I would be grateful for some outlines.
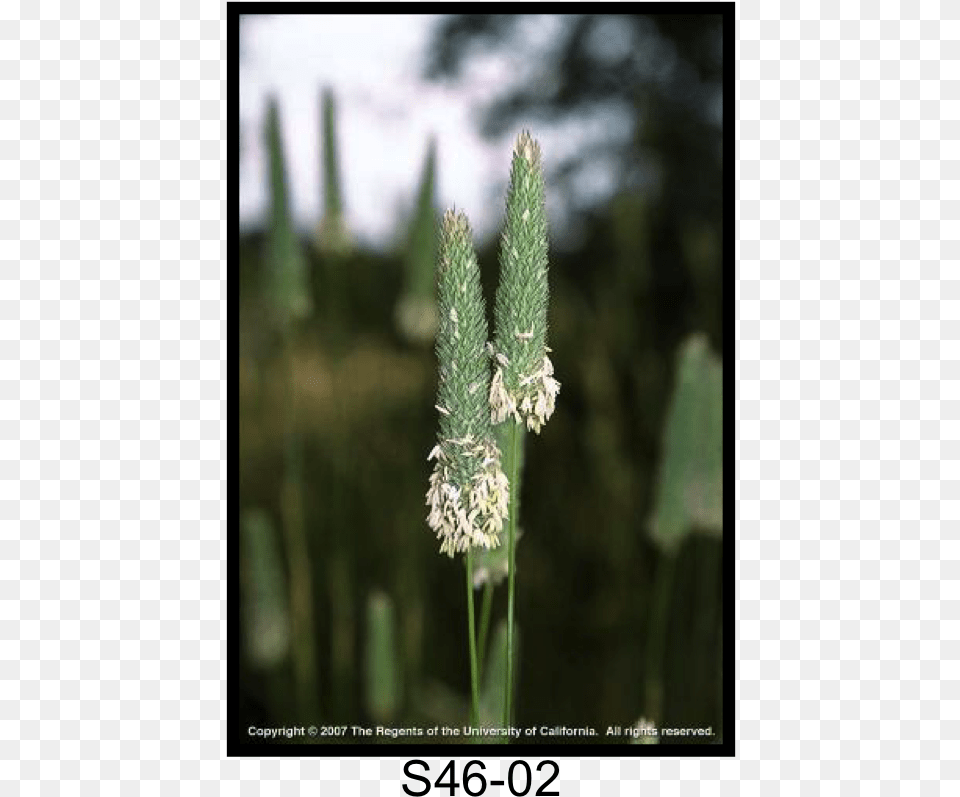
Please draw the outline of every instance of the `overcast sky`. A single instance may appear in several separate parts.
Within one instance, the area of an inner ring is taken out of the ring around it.
[[[288,173],[295,217],[303,229],[312,229],[319,217],[321,202],[320,171],[320,90],[325,85],[333,89],[336,99],[341,181],[347,221],[355,236],[381,247],[393,243],[397,223],[412,206],[430,135],[436,135],[438,145],[437,182],[439,209],[455,205],[467,212],[479,240],[496,233],[502,223],[504,186],[509,173],[511,148],[519,128],[493,143],[480,139],[474,117],[479,107],[500,94],[506,84],[535,75],[540,61],[535,55],[553,41],[559,21],[555,16],[527,19],[521,28],[528,44],[521,52],[478,56],[456,88],[420,80],[426,46],[438,17],[434,15],[369,16],[318,15],[246,17],[241,34],[240,119],[243,137],[240,170],[240,224],[260,223],[266,208],[266,165],[262,133],[267,96],[279,97]],[[529,125],[543,146],[545,160],[563,157],[588,140],[610,134],[611,127],[628,126],[628,120],[602,118],[545,129]],[[601,194],[612,186],[616,177],[599,169],[587,175],[579,191]],[[548,194],[548,209],[553,227],[565,210]]]

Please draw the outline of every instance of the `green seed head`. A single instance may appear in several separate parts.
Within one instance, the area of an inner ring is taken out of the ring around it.
[[[489,365],[486,349],[487,328],[479,271],[468,221],[463,213],[447,210],[442,221],[438,269],[438,323],[436,347],[439,371],[437,408],[440,424],[438,443],[428,457],[436,460],[427,495],[427,503],[431,509],[427,522],[442,541],[441,551],[451,556],[472,547],[492,548],[497,546],[508,506],[508,485],[500,464],[500,453],[492,436],[487,398],[490,384]]]
[[[495,298],[494,374],[489,395],[492,423],[500,423],[509,416],[537,433],[552,414],[560,385],[554,377],[546,343],[549,293],[547,229],[544,180],[540,147],[527,131],[522,131],[515,145],[508,193],[506,226],[502,237],[500,261],[500,281]]]
[[[309,314],[312,308],[308,285],[307,263],[302,251],[292,218],[283,147],[279,111],[275,100],[271,100],[268,108],[265,132],[268,154],[270,189],[270,224],[267,237],[268,280],[266,290],[272,313],[282,327]]]
[[[431,139],[423,170],[415,213],[409,230],[404,261],[405,277],[404,291],[395,309],[395,319],[402,334],[409,340],[416,343],[434,342],[437,320],[437,312],[435,294],[436,254],[436,214],[434,209],[436,145]]]

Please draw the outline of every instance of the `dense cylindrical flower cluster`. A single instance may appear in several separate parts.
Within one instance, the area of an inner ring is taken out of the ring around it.
[[[499,450],[491,439],[478,441],[469,436],[461,440],[448,440],[446,449],[438,443],[429,456],[438,460],[430,479],[427,502],[430,507],[428,522],[441,540],[441,552],[450,556],[474,548],[490,549],[500,545],[500,534],[508,511],[509,489],[507,479],[501,468]],[[454,474],[447,451],[472,461],[470,468],[474,473],[464,482],[459,481]]]
[[[555,378],[546,343],[547,325],[547,307],[549,298],[545,190],[540,147],[525,130],[520,134],[514,150],[508,194],[506,227],[502,237],[500,258],[501,270],[495,302],[495,333],[491,351],[494,361],[494,373],[489,392],[491,422],[499,423],[510,417],[537,433],[553,413],[560,384]]]
[[[438,270],[438,323],[436,347],[439,373],[437,406],[440,429],[437,443],[427,459],[435,461],[426,498],[430,511],[427,520],[441,542],[441,552],[450,555],[473,548],[489,549],[498,546],[509,503],[509,486],[502,470],[500,452],[493,438],[487,404],[490,376],[486,347],[487,329],[479,271],[468,221],[463,213],[447,211],[442,222]]]

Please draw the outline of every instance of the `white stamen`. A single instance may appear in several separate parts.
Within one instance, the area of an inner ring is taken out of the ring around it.
[[[509,504],[509,485],[500,465],[500,453],[493,441],[487,438],[476,447],[477,459],[476,470],[464,486],[453,483],[450,468],[438,461],[431,476],[426,501],[431,510],[426,520],[441,541],[440,551],[452,557],[473,547],[487,549],[498,547]],[[473,442],[472,435],[467,435],[460,443]]]

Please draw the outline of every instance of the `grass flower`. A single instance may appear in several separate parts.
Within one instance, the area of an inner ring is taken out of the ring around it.
[[[500,536],[507,513],[509,490],[506,477],[500,467],[500,454],[492,440],[476,441],[468,436],[462,440],[447,440],[448,447],[471,463],[467,468],[473,472],[465,483],[457,480],[443,447],[437,445],[430,454],[438,462],[431,476],[427,499],[430,510],[428,523],[442,541],[441,552],[452,556],[472,548],[491,549],[500,545]]]
[[[479,667],[476,645],[472,551],[496,549],[509,511],[510,486],[502,469],[500,452],[493,434],[487,402],[490,374],[486,348],[487,326],[479,270],[468,221],[464,213],[449,210],[444,214],[440,236],[438,270],[438,322],[437,335],[439,436],[427,459],[436,461],[425,500],[430,509],[427,523],[441,541],[440,551],[451,557],[464,552],[471,684],[471,722],[479,723]]]
[[[467,218],[463,213],[447,210],[442,223],[438,272],[439,321],[436,346],[439,370],[437,409],[440,429],[438,441],[427,459],[435,462],[426,498],[430,511],[426,522],[441,541],[441,552],[451,556],[477,548],[487,550],[498,546],[509,506],[509,486],[502,469],[500,452],[493,437],[487,405],[490,375],[486,347],[487,330],[479,271]]]
[[[505,571],[509,586],[503,676],[503,727],[510,727],[513,717],[513,680],[516,656],[515,601],[515,557],[518,528],[520,468],[524,427],[537,433],[553,413],[559,388],[546,343],[548,298],[545,187],[539,146],[525,130],[518,138],[513,157],[494,313],[496,327],[493,340],[488,342],[480,275],[466,215],[449,210],[443,217],[438,270],[438,328],[437,332],[439,440],[427,458],[436,461],[427,492],[428,523],[441,541],[441,551],[451,557],[462,551],[465,555],[469,653],[471,666],[471,720],[481,722],[478,679],[489,622],[494,579]],[[473,596],[475,587],[485,586],[480,632],[480,657],[477,653]],[[506,555],[499,560],[484,555],[499,547],[505,526]],[[505,445],[502,460],[498,440]],[[474,568],[473,551],[480,561]]]
[[[514,150],[507,204],[506,227],[502,237],[500,278],[495,301],[495,336],[490,352],[494,361],[494,372],[490,387],[489,400],[492,423],[500,423],[509,418],[537,433],[553,413],[560,385],[556,378],[546,342],[547,328],[547,308],[549,300],[545,190],[540,147],[525,130],[519,136]]]
[[[494,368],[488,398],[491,424],[507,423],[501,435],[505,440],[505,459],[511,493],[507,529],[507,566],[508,588],[507,628],[507,658],[505,674],[503,725],[508,728],[513,719],[513,685],[515,656],[515,561],[519,505],[520,465],[524,428],[537,433],[553,414],[560,384],[556,378],[546,342],[549,293],[548,276],[548,253],[545,187],[540,147],[527,130],[519,135],[514,149],[506,205],[506,222],[500,248],[500,277],[495,298],[494,316],[495,324],[494,338],[488,349]]]

